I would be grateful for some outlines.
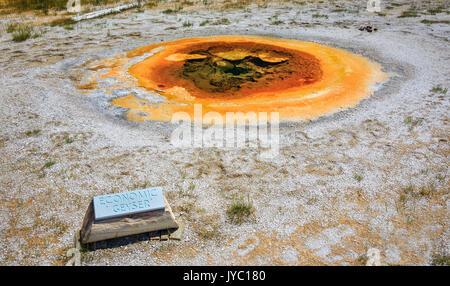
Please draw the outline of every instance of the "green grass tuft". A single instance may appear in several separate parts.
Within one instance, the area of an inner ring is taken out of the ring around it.
[[[53,21],[48,24],[49,25],[52,27],[59,26],[63,26],[63,27],[75,24],[76,23],[78,23],[71,18],[60,18],[62,19],[57,19]]]
[[[183,27],[190,27],[194,25],[191,23],[191,22],[187,21],[183,23]]]
[[[415,17],[419,17],[419,16],[416,11],[412,10],[405,10],[407,11],[403,11],[402,14],[397,17],[400,18],[406,18]]]
[[[445,7],[441,6],[438,7],[429,9],[428,8],[427,12],[432,15],[438,14],[440,13],[444,13],[445,11]]]
[[[69,137],[66,137],[64,140],[66,144],[69,144],[74,142],[74,139]]]
[[[414,128],[422,123],[423,119],[421,118],[416,118],[409,116],[408,116],[404,121],[405,124],[409,125],[409,129],[410,131],[414,129]]]
[[[227,215],[231,222],[236,224],[240,224],[246,220],[250,215],[254,213],[254,208],[252,204],[248,198],[247,203],[243,200],[236,201],[232,203],[229,207],[227,211]]]
[[[44,168],[48,168],[54,165],[55,164],[57,163],[53,161],[48,161],[44,164]]]
[[[11,23],[9,24],[8,25],[6,31],[8,33],[13,33],[18,27],[18,23]]]
[[[33,130],[29,130],[24,133],[28,136],[36,135],[40,133],[42,131],[39,129],[35,129]]]
[[[178,12],[180,10],[167,9],[165,10],[163,10],[162,13],[165,14],[174,14]]]
[[[446,87],[445,89],[440,86],[437,86],[431,89],[432,93],[433,92],[439,93],[446,94],[448,90],[447,89]]]
[[[450,21],[448,20],[429,20],[425,19],[421,21],[421,23],[426,24],[450,24]]]
[[[277,25],[284,24],[284,22],[280,20],[275,20],[277,21],[273,21],[271,24],[273,25]]]
[[[223,19],[218,20],[212,24],[216,25],[227,25],[231,23],[229,19],[225,18],[221,18]]]
[[[354,179],[358,181],[359,182],[361,182],[363,178],[361,175],[357,174],[355,174],[354,177]]]
[[[28,39],[33,38],[40,36],[40,34],[36,32],[35,32],[33,27],[29,25],[17,25],[11,33],[13,41],[18,42],[22,42]]]
[[[312,17],[315,18],[323,18],[328,19],[328,15],[317,14],[313,14]]]

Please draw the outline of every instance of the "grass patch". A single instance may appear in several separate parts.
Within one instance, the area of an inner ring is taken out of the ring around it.
[[[203,239],[212,239],[218,237],[220,237],[219,230],[219,226],[217,225],[213,225],[211,229],[205,228],[203,228],[196,233]]]
[[[200,26],[204,26],[210,23],[210,21],[208,20],[204,20],[206,21],[202,21],[199,25]]]
[[[15,31],[18,27],[18,23],[12,23],[8,24],[6,31],[7,33],[11,33]]]
[[[415,118],[411,116],[408,116],[404,121],[405,124],[409,126],[409,130],[411,131],[417,126],[421,124],[423,120],[422,118]]]
[[[31,10],[40,11],[44,13],[44,14],[48,14],[50,10],[57,11],[61,11],[66,10],[67,0],[7,0],[2,2],[2,7],[12,9],[19,12],[28,11],[33,11]],[[81,0],[81,5],[84,6],[91,5],[96,6],[110,4],[119,2],[116,0]],[[152,0],[153,2],[157,0]]]
[[[48,161],[44,164],[44,168],[48,168],[56,164],[56,162],[54,161]]]
[[[69,137],[66,137],[64,140],[65,143],[68,144],[75,142],[74,141],[74,139]]]
[[[423,197],[428,197],[432,194],[433,188],[421,187],[419,191],[419,195]]]
[[[12,35],[13,41],[17,42],[21,42],[26,40],[32,37],[32,27],[28,26],[24,26],[24,27],[19,28],[13,32],[12,31]]]
[[[228,0],[223,1],[219,1],[203,0],[203,4],[206,5],[211,4],[211,2],[222,2],[221,8],[226,10],[229,9],[244,9],[248,6],[252,4],[253,1],[249,0],[236,0],[232,1]]]
[[[194,2],[185,0],[185,2],[184,0],[181,4],[186,6],[190,6],[194,5]]]
[[[7,26],[7,33],[11,33],[13,41],[18,42],[22,42],[26,40],[32,38],[36,38],[38,37],[43,33],[35,31],[34,27],[30,25],[21,24],[17,23],[12,23]]]
[[[132,190],[145,189],[149,187],[150,186],[149,182],[146,181],[142,183],[133,183],[132,188]]]
[[[47,25],[50,25],[51,27],[60,26],[67,26],[72,25],[78,22],[74,21],[72,18],[66,17],[68,18],[62,18],[54,20]]]
[[[327,184],[327,182],[323,180],[318,180],[315,182],[319,185],[326,186]]]
[[[231,23],[229,19],[225,18],[223,18],[213,23],[215,25],[227,25]]]
[[[434,266],[450,266],[450,255],[440,254],[434,254],[432,257],[432,259],[431,264]]]
[[[280,20],[275,20],[277,21],[274,21],[270,24],[275,25],[279,25],[284,24],[284,22]]]
[[[354,179],[358,181],[359,182],[361,182],[363,178],[361,175],[357,174],[355,174],[354,177]]]
[[[163,10],[162,13],[165,14],[174,14],[180,11],[181,10],[166,9],[167,10]]]
[[[405,10],[407,11],[403,11],[402,14],[397,17],[400,18],[406,18],[415,17],[419,17],[419,16],[416,11],[412,10]]]
[[[404,205],[408,200],[408,198],[429,198],[433,196],[436,192],[436,188],[435,188],[434,184],[430,183],[430,184],[417,188],[413,185],[409,185],[409,186],[403,189],[402,193],[399,198],[400,202]]]
[[[313,205],[315,204],[320,200],[316,197],[311,197],[311,199],[310,197],[306,203],[308,205]]]
[[[366,265],[368,260],[368,256],[365,254],[361,255],[357,258],[357,264],[363,266],[365,266]]]
[[[446,94],[448,90],[447,89],[446,87],[445,89],[440,86],[437,86],[431,89],[432,93],[433,92],[439,93]]]
[[[427,12],[432,15],[438,14],[440,13],[444,13],[445,11],[445,7],[441,6],[438,7],[429,9],[428,8]]]
[[[18,11],[20,11],[41,10],[44,14],[48,14],[49,9],[58,10],[65,10],[66,8],[67,0],[11,0],[6,2],[6,7],[11,8],[13,8]]]
[[[187,21],[183,23],[183,27],[190,27],[194,25],[191,23],[191,22]]]
[[[445,181],[443,180],[447,177],[445,175],[439,174],[437,176],[436,174],[436,179],[440,182]]]
[[[179,205],[179,211],[184,212],[189,214],[190,213],[196,208],[196,204],[192,201],[186,201],[182,203],[180,207]]]
[[[323,18],[328,19],[328,15],[318,14],[313,14],[312,17],[315,18]]]
[[[413,185],[409,185],[409,186],[403,189],[399,197],[399,202],[403,209],[407,208],[406,207],[406,205],[410,197],[414,198],[415,196],[413,195],[414,191],[414,187]]]
[[[404,207],[407,201],[407,197],[406,194],[401,194],[399,197],[399,201]]]
[[[147,2],[143,5],[150,8],[152,8],[157,7],[160,1],[161,0],[147,0]]]
[[[421,23],[426,24],[450,24],[450,20],[429,20],[425,19],[421,21]]]
[[[241,200],[233,202],[229,207],[227,211],[227,215],[230,221],[235,224],[240,224],[250,217],[254,212],[254,208],[249,198],[248,197],[247,201]]]
[[[42,131],[39,129],[35,129],[33,130],[29,130],[24,133],[28,136],[36,135],[40,133]]]
[[[203,223],[196,223],[195,226],[194,230],[197,235],[202,239],[213,240],[213,239],[218,240],[222,238],[222,235],[220,231],[220,226],[217,222],[218,215],[214,215],[212,216],[206,216],[204,221],[205,221],[209,222],[207,224]]]

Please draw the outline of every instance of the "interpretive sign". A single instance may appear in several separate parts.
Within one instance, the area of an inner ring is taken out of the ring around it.
[[[134,214],[152,211],[156,210],[165,209],[166,205],[163,196],[162,187],[154,187],[145,189],[125,192],[121,193],[98,196],[93,198],[93,202],[95,215],[95,220],[102,220]]]

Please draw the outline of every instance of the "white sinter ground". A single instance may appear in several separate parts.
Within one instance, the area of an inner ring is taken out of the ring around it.
[[[380,249],[382,264],[431,264],[434,257],[449,257],[449,205],[449,93],[431,90],[436,87],[449,88],[450,69],[449,23],[424,24],[422,20],[450,20],[448,12],[426,15],[418,7],[419,17],[397,18],[402,12],[410,7],[410,1],[395,1],[404,5],[381,10],[384,16],[370,13],[354,1],[327,3],[287,4],[271,4],[259,8],[214,10],[187,8],[175,14],[163,14],[160,9],[132,10],[119,14],[75,24],[73,30],[47,26],[42,36],[16,44],[5,30],[12,17],[1,16],[0,53],[0,264],[61,264],[68,260],[63,255],[73,245],[72,236],[79,229],[87,207],[93,196],[151,186],[162,186],[178,220],[186,225],[182,241],[150,241],[145,235],[97,245],[97,250],[83,253],[83,265],[132,265],[325,264],[352,265],[362,263],[364,254],[371,246]],[[176,149],[169,143],[170,127],[166,123],[149,122],[137,124],[124,121],[122,110],[112,109],[101,94],[98,98],[82,94],[74,85],[75,67],[89,60],[107,57],[148,44],[188,37],[222,34],[259,35],[313,41],[361,54],[381,64],[393,76],[370,97],[356,107],[306,123],[284,124],[280,130],[281,154],[273,160],[260,160],[259,149],[224,150],[211,148],[195,149]],[[255,210],[253,215],[241,225],[231,224],[226,213],[230,204],[241,197],[250,198]],[[371,33],[357,29],[368,24],[379,29]],[[221,18],[229,19],[229,24],[214,25]],[[194,26],[182,27],[188,20]]]

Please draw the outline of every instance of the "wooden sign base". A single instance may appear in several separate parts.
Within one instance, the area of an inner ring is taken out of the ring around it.
[[[161,210],[152,211],[129,215],[122,217],[118,217],[99,221],[95,221],[95,212],[92,200],[85,215],[80,233],[80,242],[84,244],[121,237],[149,232],[163,230],[177,229],[179,226],[166,199],[164,198],[166,208]]]

